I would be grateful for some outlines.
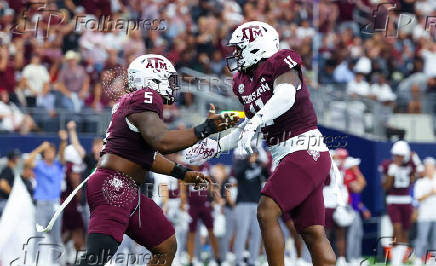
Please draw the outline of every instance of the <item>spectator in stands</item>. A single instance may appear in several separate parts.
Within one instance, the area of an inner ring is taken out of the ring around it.
[[[31,116],[22,112],[14,103],[10,101],[9,94],[8,90],[2,90],[0,93],[0,129],[9,132],[18,132],[22,135],[26,135],[32,130],[38,130],[36,125]]]
[[[22,67],[24,60],[24,45],[23,40],[16,38],[11,43],[10,36],[4,32],[0,32],[0,90],[7,90],[11,97],[12,101],[18,104],[18,100],[15,91],[15,71],[20,69]]]
[[[436,214],[435,210],[436,202],[436,185],[435,166],[436,162],[434,158],[427,158],[424,160],[426,176],[417,180],[414,190],[416,199],[419,201],[417,224],[416,255],[417,259],[414,265],[422,265],[423,260],[426,261],[427,250],[436,250]],[[432,231],[432,242],[428,245],[428,237]]]
[[[424,42],[425,46],[421,51],[420,49],[420,55],[423,57],[424,61],[424,73],[429,77],[435,77],[436,75],[436,68],[434,67],[436,64],[436,43],[430,41],[428,42]]]
[[[418,85],[415,84],[411,86],[410,92],[411,98],[409,103],[408,106],[408,112],[411,113],[421,113],[422,107],[421,96],[422,94],[420,89]]]
[[[60,143],[59,150],[59,159],[56,159],[56,150],[54,144],[45,141],[39,146],[31,152],[25,163],[34,166],[33,170],[35,175],[36,185],[33,196],[36,203],[35,222],[40,225],[47,226],[50,220],[54,214],[56,209],[60,205],[61,185],[64,175],[64,170],[65,160],[64,153],[67,142],[67,133],[64,129],[59,132]],[[53,244],[62,245],[61,238],[61,219],[58,219],[54,224],[52,229],[48,234],[50,238],[50,243]],[[42,159],[37,159],[38,154],[42,154]]]
[[[370,98],[371,98],[380,102],[393,102],[396,100],[396,96],[393,92],[390,86],[386,81],[385,77],[382,73],[378,73],[376,83],[372,84],[371,83],[370,92]]]
[[[61,94],[61,107],[66,108],[70,111],[75,112],[79,112],[83,106],[84,100],[87,96],[89,89],[89,78],[85,70],[82,66],[78,64],[80,57],[78,53],[71,50],[66,53],[65,58],[66,63],[61,70],[57,82],[57,89]]]
[[[5,168],[1,171],[0,176],[0,218],[1,218],[4,207],[9,197],[9,195],[11,191],[14,184],[15,171],[15,167],[16,167],[20,157],[20,152],[18,149],[14,149],[7,154],[7,164]]]
[[[370,95],[370,88],[369,84],[365,81],[364,77],[364,73],[358,72],[357,71],[353,80],[347,84],[347,94],[353,97],[353,98],[360,97],[366,97]]]
[[[351,60],[347,61],[348,60],[343,60],[336,68],[334,71],[334,78],[337,83],[343,83],[347,84],[353,81],[355,76],[352,70],[353,66],[353,64]]]
[[[25,98],[25,102],[22,104],[28,107],[45,107],[48,111],[53,111],[54,107],[54,95],[49,94],[50,90],[49,85],[49,74],[45,66],[42,65],[40,56],[35,53],[32,57],[30,64],[29,64],[23,68],[22,77],[21,81],[19,86],[24,94]]]

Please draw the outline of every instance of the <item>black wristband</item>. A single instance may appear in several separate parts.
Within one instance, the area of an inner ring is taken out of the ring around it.
[[[211,119],[205,119],[207,120],[203,123],[194,127],[194,132],[196,136],[200,139],[203,139],[209,136],[218,132],[217,128],[215,124],[215,121]]]
[[[177,163],[175,163],[175,165],[173,169],[170,174],[172,176],[178,179],[179,179],[183,180],[187,171],[191,171],[190,169],[184,166]]]

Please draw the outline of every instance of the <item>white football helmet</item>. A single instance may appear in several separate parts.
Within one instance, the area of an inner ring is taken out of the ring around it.
[[[152,54],[148,54],[146,55],[142,55],[133,60],[128,67],[128,82],[129,90],[132,91],[139,90],[148,87],[158,92],[163,98],[165,104],[172,104],[175,100],[174,91],[179,89],[179,79],[173,64],[166,58],[164,56]]]
[[[408,162],[410,159],[410,154],[411,152],[409,144],[405,141],[401,140],[394,143],[391,150],[392,155],[398,155],[403,156],[404,159],[403,160],[404,162]]]
[[[268,58],[278,52],[279,48],[279,34],[274,28],[266,23],[258,21],[251,21],[238,26],[232,34],[230,41],[228,42],[228,46],[234,46],[235,50],[232,55],[226,58],[227,64],[230,71],[239,70],[245,70],[249,67],[256,64],[264,58]]]

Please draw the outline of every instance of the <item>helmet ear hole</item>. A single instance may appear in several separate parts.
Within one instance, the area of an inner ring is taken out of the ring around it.
[[[156,79],[152,79],[153,82],[157,84],[160,84],[162,82],[160,80]]]
[[[258,52],[260,50],[258,49],[254,49],[249,52],[253,54],[254,54]]]

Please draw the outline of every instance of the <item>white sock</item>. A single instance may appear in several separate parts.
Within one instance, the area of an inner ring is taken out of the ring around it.
[[[397,266],[402,264],[405,253],[407,249],[407,246],[402,245],[398,245],[398,246],[393,247],[392,252],[392,259],[391,263],[393,266]]]
[[[345,257],[338,257],[337,261],[337,265],[346,265],[347,264],[346,259]]]

